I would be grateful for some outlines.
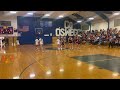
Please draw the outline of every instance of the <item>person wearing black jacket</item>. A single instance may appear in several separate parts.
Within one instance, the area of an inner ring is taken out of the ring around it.
[[[110,35],[109,42],[109,49],[110,47],[113,48],[114,42],[114,38],[111,36]]]

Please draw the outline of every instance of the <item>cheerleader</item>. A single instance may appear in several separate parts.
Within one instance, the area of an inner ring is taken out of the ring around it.
[[[43,50],[43,43],[44,43],[42,38],[40,38],[39,41],[41,50]]]
[[[70,49],[73,49],[73,38],[71,37],[68,38]]]
[[[67,33],[66,39],[66,43],[65,47],[68,48],[69,48],[68,44],[69,46],[69,37]]]
[[[79,48],[80,42],[80,38],[78,36],[76,39],[76,43],[77,49],[81,49]]]
[[[57,38],[57,45],[59,51],[60,49],[60,40],[61,39]]]
[[[77,34],[74,39],[75,48],[77,48],[78,44],[77,46],[78,42],[78,39]]]
[[[66,48],[66,42],[67,44],[66,40],[66,36],[64,36],[64,48]]]
[[[65,44],[64,37],[62,37],[60,41],[60,49],[62,50],[63,49]]]

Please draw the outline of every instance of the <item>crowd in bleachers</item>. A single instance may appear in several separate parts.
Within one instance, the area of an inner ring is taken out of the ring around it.
[[[120,30],[116,29],[118,28],[113,29],[111,28],[107,30],[102,29],[104,30],[101,29],[100,31],[96,30],[89,31],[85,32],[82,32],[79,34],[81,42],[88,43],[96,45],[98,44],[99,45],[109,45],[109,47],[115,47],[116,45],[116,47],[120,46]]]
[[[75,36],[58,37],[57,42],[58,46],[58,50],[61,46],[61,48],[64,47],[66,41],[67,43],[68,41],[71,50],[72,48],[73,50],[73,45],[77,45],[78,49],[79,48],[79,44],[85,44],[100,45],[110,45],[108,46],[112,48],[115,47],[120,47],[120,30],[116,29],[118,28],[113,29],[111,28],[107,30],[102,29],[100,30],[95,30],[87,31],[87,32],[85,31],[79,32],[79,34]]]

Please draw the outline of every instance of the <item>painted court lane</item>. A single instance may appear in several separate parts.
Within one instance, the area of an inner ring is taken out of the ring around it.
[[[92,64],[104,69],[110,70],[114,72],[119,72],[120,74],[120,57],[113,56],[101,54],[95,54],[97,55],[92,55],[80,56],[71,57],[81,61],[86,62],[90,64]]]

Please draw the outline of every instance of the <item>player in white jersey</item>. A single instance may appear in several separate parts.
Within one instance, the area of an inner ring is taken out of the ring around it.
[[[36,37],[35,42],[36,47],[37,51],[39,48],[37,46],[39,45],[39,41]]]
[[[38,46],[39,44],[39,40],[37,39],[35,39],[35,45]]]
[[[41,50],[43,50],[43,45],[44,43],[42,38],[40,38],[39,41]]]

